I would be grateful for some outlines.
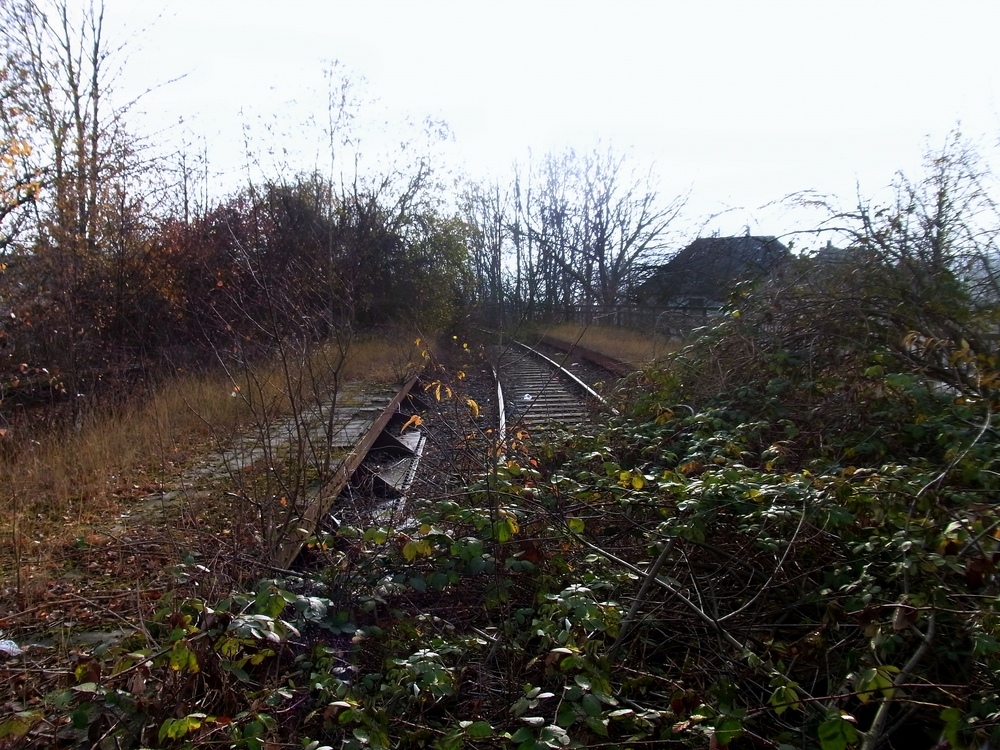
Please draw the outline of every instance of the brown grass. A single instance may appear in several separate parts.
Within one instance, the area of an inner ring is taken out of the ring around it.
[[[247,371],[201,375],[180,373],[150,394],[116,409],[100,411],[89,416],[77,430],[55,431],[0,460],[0,584],[22,583],[19,578],[23,562],[30,561],[37,577],[44,578],[44,567],[59,563],[60,550],[89,535],[94,525],[107,524],[129,508],[133,501],[159,490],[195,458],[229,441],[236,432],[252,425],[264,406],[269,418],[288,409],[292,400],[286,383],[293,381],[299,399],[330,390],[336,373],[340,381],[398,382],[413,371],[408,348],[396,339],[357,341],[345,349],[331,346],[308,352],[308,356],[288,356],[287,369],[278,362]]]
[[[560,324],[541,329],[539,332],[569,343],[575,343],[636,367],[641,367],[667,354],[676,348],[676,344],[635,331],[616,327],[587,326],[572,324]]]

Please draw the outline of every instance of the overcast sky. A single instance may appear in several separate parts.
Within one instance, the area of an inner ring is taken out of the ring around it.
[[[707,230],[780,234],[793,228],[794,215],[760,207],[796,191],[813,190],[851,200],[857,183],[867,196],[890,182],[896,170],[915,171],[926,148],[940,147],[957,124],[988,153],[999,137],[1000,4],[991,0],[824,0],[659,0],[410,0],[268,0],[107,0],[109,32],[129,39],[130,58],[120,82],[126,95],[183,76],[146,97],[140,105],[151,127],[185,121],[162,136],[166,141],[181,133],[205,138],[213,168],[235,170],[244,160],[243,124],[272,127],[267,143],[280,155],[316,153],[306,120],[326,116],[323,71],[336,59],[379,105],[367,107],[373,121],[432,116],[446,121],[454,134],[453,154],[472,175],[507,174],[513,161],[570,146],[587,149],[600,139],[655,165],[666,196],[691,190],[690,222],[726,208],[736,209],[708,224]]]

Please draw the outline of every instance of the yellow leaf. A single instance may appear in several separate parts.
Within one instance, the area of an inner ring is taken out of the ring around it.
[[[435,400],[441,401],[442,382],[438,380],[428,384],[424,387],[425,392],[433,389]],[[450,395],[450,389],[449,392]]]
[[[400,435],[404,432],[410,427],[418,427],[423,424],[422,419],[419,415],[413,414],[407,421],[400,429]]]
[[[692,460],[679,467],[679,471],[686,476],[688,476],[699,473],[703,470],[704,466],[700,461]]]
[[[664,424],[670,420],[674,417],[674,413],[671,409],[666,409],[660,413],[653,421],[657,424]]]
[[[506,509],[500,509],[498,513],[499,517],[498,521],[494,525],[494,530],[497,541],[502,542],[508,541],[519,532],[519,525],[516,516],[510,511]]]
[[[478,404],[472,399],[467,399],[467,403],[474,418],[478,418],[480,414],[480,410]]]

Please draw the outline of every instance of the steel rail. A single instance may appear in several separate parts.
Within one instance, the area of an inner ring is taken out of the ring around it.
[[[569,370],[539,351],[519,341],[514,341],[514,343],[522,347],[537,357],[543,360],[565,377],[571,380],[589,396],[610,410],[611,414],[618,415],[618,411],[607,402],[599,393]]]
[[[509,408],[502,410],[512,419],[516,417],[525,427],[546,429],[556,424],[581,424],[590,420],[590,408],[586,401],[591,400],[612,411],[612,407],[591,387],[574,374],[537,350],[520,342],[512,342],[513,346],[506,348],[498,359],[500,392],[506,391],[505,402]]]

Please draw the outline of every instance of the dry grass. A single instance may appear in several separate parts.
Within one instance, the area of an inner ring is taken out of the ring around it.
[[[328,392],[334,381],[398,382],[413,370],[408,351],[397,339],[357,341],[347,348],[331,346],[309,352],[307,356],[288,356],[287,367],[277,363],[247,371],[201,375],[180,373],[148,396],[116,409],[93,414],[76,430],[55,432],[24,447],[0,464],[0,583],[13,584],[25,560],[29,560],[37,578],[45,579],[44,568],[59,564],[60,550],[89,535],[94,527],[119,517],[136,500],[159,490],[197,457],[230,440],[237,431],[249,427],[265,408],[270,418],[288,409],[294,395],[300,399]]]
[[[561,324],[541,329],[539,332],[569,343],[575,343],[636,367],[641,367],[676,349],[676,343],[666,341],[661,337],[656,338],[639,332],[621,328],[567,324]]]
[[[134,482],[141,476],[145,483],[170,466],[172,456],[182,449],[208,443],[214,434],[231,433],[238,425],[245,410],[239,399],[232,398],[233,384],[224,374],[205,376],[182,374],[162,386],[149,398],[89,416],[77,431],[60,430],[24,448],[0,469],[0,512],[12,510],[28,523],[60,520],[64,523],[85,523],[110,511],[108,504],[127,482]]]

